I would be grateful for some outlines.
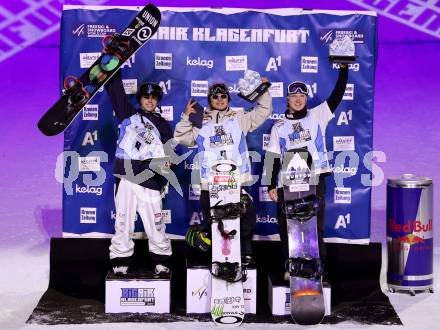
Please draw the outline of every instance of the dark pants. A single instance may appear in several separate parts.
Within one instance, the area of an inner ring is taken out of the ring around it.
[[[246,213],[240,217],[240,232],[241,254],[244,255],[252,255],[253,252],[252,247],[252,241],[253,235],[255,231],[256,221],[256,213],[253,202],[251,201],[250,205],[247,209]],[[209,191],[201,191],[200,202],[204,221],[204,225],[210,228],[210,224],[207,223],[207,219],[209,219],[209,210],[210,206]]]
[[[316,191],[317,197],[320,198],[320,206],[319,210],[317,214],[317,230],[318,236],[319,254],[321,259],[325,261],[326,256],[326,252],[324,243],[323,238],[325,222],[325,194],[326,188],[325,181],[325,177],[321,174],[319,181]],[[287,225],[285,214],[283,210],[284,198],[283,188],[278,188],[277,192],[278,196],[277,208],[278,222],[282,247],[282,257],[285,262],[289,257]]]

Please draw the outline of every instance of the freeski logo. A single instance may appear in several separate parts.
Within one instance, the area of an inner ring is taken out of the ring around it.
[[[72,30],[72,35],[76,37],[99,38],[101,38],[107,35],[111,35],[116,33],[116,28],[108,24],[88,24],[82,23]]]
[[[80,25],[77,28],[72,31],[72,34],[75,36],[79,36],[77,37],[84,35],[85,33],[85,25],[84,23]]]
[[[122,306],[154,306],[155,304],[154,288],[121,288],[121,293],[120,304]]]
[[[173,106],[161,106],[160,108],[162,111],[161,115],[165,120],[169,121],[173,121],[174,117],[174,115],[173,117],[174,111]]]
[[[358,30],[338,29],[339,30],[331,29],[322,29],[324,30],[320,30],[320,41],[327,44],[332,42],[335,39],[339,39],[337,40],[344,38],[346,34],[347,35],[352,39],[354,43],[364,43],[364,32]]]
[[[136,94],[137,92],[137,79],[124,79],[122,80],[124,89],[126,94]]]

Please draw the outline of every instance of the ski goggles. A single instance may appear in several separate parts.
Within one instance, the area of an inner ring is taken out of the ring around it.
[[[215,94],[210,97],[215,100],[221,99],[223,100],[229,97],[228,96],[227,94],[226,94]]]
[[[301,94],[308,95],[308,89],[306,84],[302,82],[298,81],[295,81],[288,85],[288,95],[293,94]]]

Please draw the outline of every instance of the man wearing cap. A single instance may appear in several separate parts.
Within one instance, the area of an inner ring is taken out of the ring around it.
[[[185,112],[182,113],[180,122],[176,125],[174,137],[177,142],[190,147],[197,145],[200,157],[207,155],[206,151],[216,155],[217,159],[228,158],[231,154],[234,160],[240,162],[239,167],[242,187],[253,183],[246,139],[247,133],[256,130],[272,114],[272,98],[268,91],[263,94],[256,100],[256,104],[251,111],[234,111],[228,106],[231,99],[228,87],[223,83],[215,83],[208,88],[208,106],[204,111],[202,127],[198,128],[190,119],[190,114],[195,113],[196,102],[190,99],[186,106]],[[240,223],[242,259],[243,265],[253,263],[252,242],[256,221],[255,209],[252,202],[245,215],[241,217]],[[190,236],[204,238],[210,227],[207,220],[209,215],[208,172],[202,168],[200,172],[201,180],[201,195],[200,199],[204,222],[198,234]],[[217,138],[220,134],[222,139],[215,139],[222,142],[213,146],[208,142],[214,134]],[[267,82],[267,78],[262,78],[261,82]],[[203,164],[203,158],[198,163]],[[242,194],[247,194],[243,188]]]
[[[166,143],[172,136],[172,131],[168,122],[161,116],[159,103],[163,96],[162,88],[154,82],[148,82],[140,86],[136,95],[140,108],[135,108],[130,102],[124,90],[122,83],[120,70],[115,75],[105,86],[110,99],[114,112],[120,123],[114,166],[114,172],[116,184],[115,195],[116,216],[115,223],[115,234],[111,241],[110,252],[110,260],[114,274],[123,275],[128,273],[132,264],[131,260],[134,250],[134,244],[132,237],[137,212],[140,216],[148,239],[150,255],[153,262],[153,272],[158,275],[170,273],[169,259],[172,252],[170,240],[165,233],[165,225],[162,218],[162,193],[166,185],[167,181],[153,165],[157,161],[166,159],[167,152]]]
[[[284,197],[282,185],[278,177],[282,166],[283,156],[289,148],[284,141],[288,140],[297,149],[302,148],[309,151],[313,156],[313,164],[314,174],[318,175],[317,196],[320,200],[319,210],[317,215],[319,251],[320,257],[325,264],[326,253],[323,240],[324,225],[325,191],[325,176],[329,175],[331,171],[326,153],[325,138],[325,132],[327,125],[334,117],[334,113],[344,94],[348,77],[348,68],[346,64],[340,64],[339,76],[333,91],[326,101],[311,109],[307,109],[307,101],[308,89],[306,83],[299,81],[295,81],[288,85],[287,108],[284,118],[276,121],[271,131],[270,142],[266,151],[266,164],[273,163],[273,168],[266,168],[268,181],[270,180],[268,191],[270,198],[277,203],[278,222],[282,247],[282,257],[285,262],[288,258],[288,240],[286,218],[283,211]],[[289,280],[290,275],[287,271],[284,279]]]

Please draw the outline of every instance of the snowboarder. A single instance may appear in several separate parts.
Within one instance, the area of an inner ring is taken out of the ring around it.
[[[134,243],[131,237],[137,212],[140,216],[149,242],[149,249],[154,266],[154,273],[158,275],[170,273],[169,259],[172,253],[170,240],[165,233],[165,225],[162,218],[162,194],[167,184],[167,180],[152,165],[156,159],[166,159],[167,151],[165,145],[168,140],[172,138],[172,131],[168,122],[161,116],[159,103],[163,96],[163,90],[157,83],[148,82],[140,86],[137,93],[137,99],[141,108],[135,108],[130,102],[124,89],[119,71],[105,86],[113,108],[120,124],[114,167],[114,174],[116,178],[115,201],[116,211],[115,234],[111,241],[110,252],[110,260],[114,274],[126,274],[130,271],[131,259],[134,249]],[[151,172],[152,168],[155,173]]]
[[[329,98],[314,108],[308,109],[307,104],[308,89],[306,83],[299,81],[294,81],[288,86],[287,107],[284,118],[276,121],[271,130],[270,142],[266,151],[266,164],[273,164],[273,168],[266,168],[269,183],[268,192],[272,201],[277,202],[278,223],[282,245],[282,257],[285,262],[288,258],[288,240],[286,218],[283,211],[284,197],[282,185],[278,177],[282,166],[284,153],[288,151],[283,140],[292,138],[295,148],[306,148],[313,156],[313,167],[318,179],[316,192],[320,202],[317,216],[319,251],[320,257],[325,265],[326,253],[323,240],[324,225],[325,221],[324,215],[325,201],[325,177],[329,175],[331,171],[326,153],[325,138],[325,130],[330,120],[334,118],[334,113],[344,94],[348,77],[348,68],[346,64],[340,64],[339,76],[335,86]],[[283,277],[288,281],[291,275],[287,271]]]
[[[250,164],[245,136],[259,127],[272,114],[272,97],[267,91],[257,99],[255,107],[250,111],[234,111],[228,106],[231,99],[228,87],[223,83],[213,83],[208,90],[208,107],[204,110],[202,129],[197,128],[190,120],[189,115],[196,112],[195,107],[197,102],[190,99],[175,128],[174,137],[177,142],[187,146],[197,146],[199,152],[198,156],[202,158],[200,164],[204,163],[210,155],[219,159],[225,158],[230,159],[232,154],[240,156],[232,160],[241,162],[238,166],[240,170],[240,179],[242,187],[249,184],[252,179]],[[206,234],[210,231],[209,220],[209,199],[208,186],[209,164],[205,169],[202,164],[200,173],[201,185],[201,193],[200,200],[204,223],[198,229],[190,228],[191,235],[186,235],[194,239],[193,242],[187,242],[191,245],[203,245],[206,251],[209,247],[209,242],[206,238]],[[241,218],[240,224],[242,261],[242,265],[248,265],[253,263],[252,239],[256,223],[256,214],[252,201]],[[267,82],[267,78],[261,78],[262,82]],[[247,194],[246,190],[242,188],[242,194]]]

